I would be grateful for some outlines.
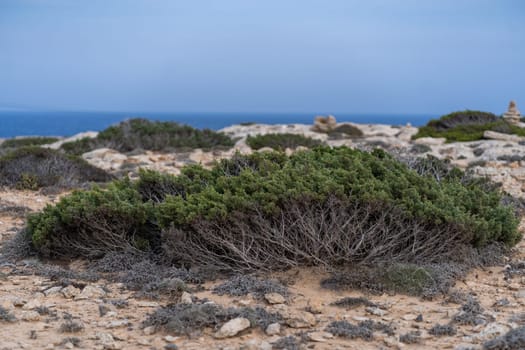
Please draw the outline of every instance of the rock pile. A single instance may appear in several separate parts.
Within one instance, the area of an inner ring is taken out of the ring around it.
[[[512,100],[509,104],[507,112],[506,111],[503,115],[503,119],[507,121],[512,124],[519,124],[521,121],[521,115],[519,111],[516,106],[516,102]]]
[[[325,117],[323,116],[319,116],[315,117],[314,124],[312,128],[312,131],[318,132],[322,132],[326,133],[331,131],[335,128],[337,124],[336,119],[334,116],[330,115]]]

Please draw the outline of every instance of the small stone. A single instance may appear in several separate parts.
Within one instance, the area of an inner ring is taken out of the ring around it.
[[[508,289],[514,291],[518,291],[520,289],[520,285],[517,283],[513,283],[508,285]]]
[[[375,307],[366,307],[365,311],[366,310],[369,313],[376,316],[385,316],[388,312],[379,308]]]
[[[181,303],[186,304],[191,304],[193,303],[192,296],[191,294],[187,292],[183,292],[181,296]]]
[[[12,302],[12,304],[16,307],[21,307],[26,304],[27,301],[22,299],[18,297],[16,297]]]
[[[370,319],[371,318],[360,316],[354,316],[351,318],[355,321],[361,322],[365,321],[369,321]]]
[[[114,341],[112,334],[108,333],[101,332],[97,332],[96,335],[96,339],[100,341],[103,345],[104,344],[110,343]]]
[[[35,311],[25,311],[21,314],[20,318],[25,321],[39,321],[41,317],[39,313]]]
[[[136,340],[139,345],[143,345],[145,346],[150,345],[150,341],[148,339],[144,338],[140,338]]]
[[[153,326],[148,326],[143,329],[143,333],[146,335],[151,335],[155,333],[156,331],[155,327]]]
[[[103,297],[107,294],[106,293],[101,287],[88,285],[89,286],[84,287],[80,294],[76,295],[74,299],[77,300],[94,299]]]
[[[424,315],[420,314],[416,317],[415,321],[418,322],[423,322],[423,316]]]
[[[111,329],[112,328],[116,328],[128,326],[131,323],[127,320],[114,320],[116,321],[112,321],[107,324],[106,327],[107,328]]]
[[[319,302],[314,302],[310,301],[308,302],[307,311],[308,311],[314,314],[322,314],[324,309],[323,305]]]
[[[62,289],[63,288],[59,286],[55,286],[45,290],[43,292],[45,296],[50,296],[58,294]]]
[[[177,350],[179,349],[177,345],[175,344],[166,344],[164,347],[165,350]]]
[[[325,342],[329,339],[333,338],[333,334],[329,333],[330,332],[319,331],[317,332],[312,332],[307,334],[309,340],[316,342]]]
[[[275,335],[280,334],[281,328],[280,324],[278,323],[273,323],[268,325],[265,331],[266,334],[272,336],[270,335]]]
[[[515,297],[521,299],[521,298],[525,298],[525,289],[521,289],[523,290],[519,290],[516,294],[515,292]]]
[[[240,332],[250,327],[250,321],[245,318],[239,317],[231,320],[225,323],[215,335],[214,334],[215,338],[220,339],[231,337],[236,335]]]
[[[136,303],[137,308],[138,307],[153,308],[159,307],[159,303],[155,302],[145,301],[140,301]]]
[[[406,321],[412,321],[416,320],[418,316],[414,314],[407,314],[402,316],[402,319]]]
[[[168,335],[169,336],[165,336],[164,339],[167,342],[173,342],[179,339],[179,337],[175,337]]]
[[[281,294],[277,293],[268,293],[264,295],[264,297],[269,304],[283,304],[285,303],[285,299]]]
[[[74,345],[70,342],[68,342],[64,344],[64,347],[67,349],[73,349],[74,347]]]
[[[22,309],[27,310],[31,310],[42,306],[41,302],[39,300],[35,299],[30,299],[22,308]]]
[[[62,295],[67,299],[71,299],[80,294],[80,289],[77,288],[71,285],[66,287],[61,290]]]
[[[316,325],[317,321],[313,314],[305,311],[293,310],[289,310],[282,316],[285,318],[286,324],[292,328],[307,328]]]

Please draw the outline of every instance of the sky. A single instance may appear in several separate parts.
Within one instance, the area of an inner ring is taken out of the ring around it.
[[[366,0],[0,0],[0,109],[131,111],[169,112],[316,112],[442,114],[461,109],[475,109],[502,113],[513,98],[525,113],[525,0]]]

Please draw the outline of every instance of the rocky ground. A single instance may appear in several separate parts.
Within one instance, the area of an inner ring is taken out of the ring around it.
[[[473,271],[455,286],[456,295],[468,295],[478,301],[483,310],[476,310],[476,322],[472,325],[455,324],[456,334],[435,335],[431,330],[436,324],[446,325],[458,314],[465,303],[464,299],[441,297],[431,301],[402,295],[365,295],[358,291],[333,291],[321,288],[320,281],[329,274],[318,269],[303,269],[267,276],[289,282],[289,296],[269,295],[258,299],[251,296],[232,297],[215,295],[211,290],[222,281],[205,284],[182,297],[182,301],[188,303],[204,299],[222,306],[260,306],[269,311],[277,311],[284,316],[283,324],[270,326],[265,329],[246,328],[245,320],[237,319],[221,329],[209,329],[188,337],[142,327],[142,323],[157,307],[174,302],[167,297],[156,300],[139,298],[121,284],[104,281],[90,282],[72,279],[66,286],[50,277],[15,272],[52,263],[29,259],[0,267],[0,349],[247,349],[447,349],[481,349],[484,342],[525,324],[525,242],[521,241],[508,258],[508,265]],[[525,154],[521,139],[508,139],[495,134],[498,139],[475,142],[446,144],[441,139],[421,139],[413,142],[410,137],[418,130],[412,126],[395,127],[384,125],[358,125],[365,135],[362,139],[327,140],[328,144],[356,147],[382,146],[396,152],[428,153],[451,160],[454,164],[502,182],[505,190],[518,197],[524,197],[525,172],[521,155]],[[244,140],[247,134],[282,132],[298,133],[326,140],[328,135],[310,131],[310,125],[273,125],[232,126],[222,131],[240,139],[233,150],[216,152],[197,151],[185,153],[161,154],[149,152],[127,155],[105,149],[93,151],[82,156],[91,163],[116,173],[134,175],[138,166],[177,173],[185,164],[194,163],[211,164],[214,160],[231,156],[236,151],[247,153],[252,152]],[[41,193],[7,190],[0,193],[0,238],[3,245],[24,226],[26,215],[58,200],[59,195],[48,195]],[[367,340],[340,337],[325,329],[331,322],[343,320],[355,324],[369,320],[391,325],[391,332],[374,331],[373,338]],[[343,297],[366,297],[372,304],[345,308],[330,305]],[[73,271],[82,270],[87,263],[81,261],[53,262]],[[301,347],[294,347],[291,335]],[[418,338],[418,344],[408,341]]]

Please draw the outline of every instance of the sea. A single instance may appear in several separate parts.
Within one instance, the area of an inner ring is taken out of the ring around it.
[[[216,130],[232,125],[242,123],[287,124],[299,123],[304,124],[312,124],[315,116],[320,113],[193,113],[156,113],[108,112],[64,111],[38,111],[16,110],[0,110],[0,138],[7,138],[19,136],[70,136],[80,132],[89,131],[99,131],[126,119],[133,118],[146,118],[151,120],[168,121],[173,121],[199,128],[206,128]],[[349,122],[375,124],[405,125],[409,123],[415,126],[425,125],[428,120],[438,117],[436,115],[424,114],[415,115],[405,114],[377,114],[333,113],[338,122]]]

